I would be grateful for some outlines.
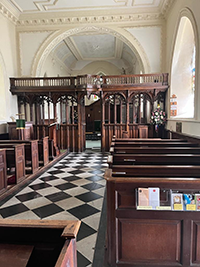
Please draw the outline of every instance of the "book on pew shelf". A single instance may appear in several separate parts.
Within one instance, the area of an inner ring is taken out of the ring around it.
[[[149,206],[152,206],[153,209],[155,209],[160,206],[160,188],[154,187],[150,188],[152,187],[148,188],[149,194]]]
[[[140,207],[144,207],[149,206],[149,192],[148,188],[138,188],[138,206]]]
[[[200,194],[195,194],[195,198],[196,210],[199,211],[200,211]]]
[[[195,195],[193,194],[183,194],[183,204],[184,210],[189,211],[196,211]]]
[[[181,193],[171,193],[171,202],[172,210],[178,211],[182,211],[183,209],[183,194]]]
[[[160,207],[160,189],[158,188],[138,188],[138,202],[137,209],[149,209],[147,210],[156,209],[159,205]]]

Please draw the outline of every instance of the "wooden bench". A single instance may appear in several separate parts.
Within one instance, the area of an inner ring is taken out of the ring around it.
[[[156,154],[181,154],[179,153],[186,154],[200,154],[200,147],[166,147],[168,146],[160,147],[145,147],[147,146],[141,147],[126,147],[120,146],[122,147],[115,147],[115,146],[110,148],[110,152],[112,155],[115,154]]]
[[[13,267],[42,267],[46,266],[51,267],[77,267],[76,237],[80,226],[80,221],[36,220],[18,220],[0,219],[0,266]]]
[[[187,140],[185,139],[169,139],[153,138],[112,138],[112,142],[118,143],[119,142],[127,143],[128,142],[187,142]]]
[[[7,187],[7,171],[6,156],[6,150],[4,149],[0,149],[0,192],[4,191]]]
[[[197,143],[185,142],[179,141],[181,142],[175,142],[165,141],[167,142],[162,141],[146,142],[141,141],[139,142],[112,142],[111,144],[111,148],[112,146],[115,147],[149,147],[198,147],[198,145]]]
[[[104,176],[107,181],[107,261],[111,267],[142,267],[146,266],[151,267],[167,267],[171,266],[176,267],[180,266],[185,267],[200,266],[200,256],[199,251],[200,237],[199,233],[200,229],[200,212],[182,211],[152,210],[137,210],[137,196],[138,188],[156,187],[160,188],[160,198],[163,203],[168,202],[170,195],[170,190],[174,190],[174,192],[195,193],[199,194],[200,188],[200,178],[194,178],[192,173],[188,172],[186,179],[185,169],[174,178],[173,171],[169,173],[170,178],[162,178],[164,172],[160,173],[160,177],[149,176],[137,177],[127,177],[122,175],[114,177],[111,169],[107,169]],[[154,168],[154,174],[158,171]],[[180,171],[182,170],[183,166],[181,166]]]
[[[39,162],[38,160],[39,156],[38,151],[38,140],[23,141],[21,140],[0,140],[0,148],[4,147],[8,147],[7,148],[16,144],[24,144],[25,150],[25,166],[28,167],[31,163],[31,172],[34,173],[38,170],[39,166]]]
[[[116,144],[111,149],[112,154],[108,160],[110,168],[106,170],[104,177],[107,181],[107,260],[111,267],[124,267],[128,266],[137,267],[157,267],[180,266],[185,267],[200,266],[200,259],[199,248],[200,238],[199,234],[200,228],[200,213],[197,211],[193,212],[187,211],[147,210],[137,210],[138,190],[142,188],[156,187],[160,188],[160,198],[162,203],[168,203],[171,208],[170,197],[171,191],[189,194],[199,194],[200,190],[200,181],[199,148],[188,143],[183,146],[178,145],[175,141],[163,142],[161,146],[152,146],[146,147],[147,142],[142,142],[141,147],[136,146],[132,147],[122,145],[118,147]],[[171,154],[166,154],[169,150]],[[180,140],[179,144],[184,142]]]
[[[115,165],[152,165],[150,164],[159,165],[200,165],[200,155],[198,154],[116,154],[108,156],[108,160],[109,168],[111,168]]]
[[[13,145],[15,144],[11,144],[9,145],[5,145],[5,147],[1,146],[1,148],[5,148],[6,150],[6,160],[7,168],[11,171],[13,167],[15,169],[14,176],[15,176],[14,183],[17,184],[17,183],[25,178],[25,151],[24,144],[19,144]]]
[[[43,161],[42,162],[44,166],[48,164],[49,160],[49,140],[48,136],[45,137],[41,139],[43,140],[39,140],[38,143],[39,157],[39,161]]]

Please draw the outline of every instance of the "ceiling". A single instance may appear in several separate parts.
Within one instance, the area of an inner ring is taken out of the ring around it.
[[[131,72],[133,67],[136,63],[136,58],[134,54],[131,50],[127,45],[117,38],[111,35],[107,34],[97,34],[93,34],[85,35],[77,35],[66,38],[61,42],[52,50],[51,55],[52,57],[56,58],[66,66],[69,72],[71,72],[76,69],[80,69],[80,66],[84,67],[86,65],[91,63],[95,61],[105,61],[110,63],[121,69],[122,73],[125,70],[129,69],[129,72]]]
[[[136,12],[140,12],[148,10],[148,12],[162,12],[165,5],[168,0],[100,0],[102,1],[96,0],[75,0],[71,1],[63,0],[6,0],[11,6],[21,14],[29,13],[39,13],[43,12],[47,13],[54,12],[86,11],[93,10],[91,11],[100,10],[111,10],[115,9],[121,11]]]
[[[6,6],[11,13],[15,15],[17,27],[22,31],[28,26],[42,27],[55,25],[67,26],[71,23],[91,23],[100,21],[104,23],[107,22],[129,21],[130,17],[136,16],[132,19],[141,25],[141,17],[146,22],[151,19],[154,23],[156,19],[164,19],[167,10],[174,0],[87,0],[4,0],[0,0],[0,4]],[[139,64],[133,52],[126,44],[114,36],[107,34],[100,34],[88,32],[68,37],[61,41],[51,52],[51,56],[61,62],[65,66],[69,73],[82,68],[88,64],[97,61],[108,62],[120,68],[123,74],[125,68],[127,74],[133,72],[133,66]]]

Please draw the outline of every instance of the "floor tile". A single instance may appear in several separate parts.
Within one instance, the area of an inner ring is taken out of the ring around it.
[[[82,218],[82,222],[86,223],[88,225],[97,231],[99,227],[99,223],[101,214],[100,212],[95,214],[90,216],[83,219]]]
[[[43,206],[32,210],[36,215],[42,219],[55,214],[63,211],[63,209],[54,204],[48,204],[50,205]]]
[[[7,207],[3,208],[0,209],[0,214],[1,214],[3,218],[7,218],[7,217],[22,213],[23,212],[28,211],[28,209],[24,204],[21,203]]]
[[[59,179],[58,177],[53,175],[48,175],[50,176],[45,176],[40,178],[40,180],[45,181],[43,182],[51,181]]]
[[[62,183],[64,184],[56,185],[55,187],[61,190],[65,190],[70,189],[76,187],[77,187],[77,185],[70,183]]]
[[[94,181],[94,182],[99,181],[103,179],[102,177],[95,175],[97,176],[92,176],[88,178],[86,178],[87,180]]]
[[[77,241],[83,240],[82,239],[87,237],[97,232],[97,231],[82,221],[81,224],[77,237]]]
[[[88,190],[78,186],[78,187],[73,188],[68,190],[65,191],[72,196],[80,195],[80,194],[88,192]]]
[[[51,201],[43,197],[39,198],[28,201],[27,201],[23,204],[31,210],[33,210],[33,209],[41,207],[52,203]]]
[[[93,200],[95,200],[99,198],[101,198],[103,197],[98,194],[92,192],[88,192],[77,196],[75,197],[85,202],[89,202]]]
[[[37,183],[39,184],[30,185],[29,187],[34,190],[39,190],[44,188],[51,187],[51,185],[46,183]]]
[[[31,192],[23,194],[17,195],[16,198],[22,202],[28,201],[33,199],[41,197],[42,196],[38,193],[34,191],[32,192]]]
[[[78,250],[77,255],[77,263],[78,267],[85,267],[90,266],[88,265],[92,262],[90,261],[86,258],[80,253],[79,252]]]
[[[66,199],[71,197],[71,196],[64,192],[59,192],[52,194],[44,196],[46,197],[46,198],[53,202],[62,201],[60,200]]]
[[[2,205],[0,208],[4,208],[7,207],[17,204],[21,203],[21,201],[19,201],[15,196],[13,197]]]
[[[83,205],[70,209],[67,211],[76,217],[80,220],[86,217],[91,216],[91,215],[96,213],[100,211],[99,210],[90,206],[91,205],[84,204]]]
[[[92,262],[94,254],[95,244],[96,239],[97,235],[96,233],[94,234],[89,236],[83,239],[78,242],[77,243],[77,248],[81,254],[85,256],[88,260]]]
[[[64,173],[64,171],[58,170],[54,170],[52,171],[48,171],[48,173],[54,175],[62,173]]]
[[[103,185],[93,182],[94,183],[86,184],[88,185],[83,185],[82,187],[91,191],[94,190],[104,187]]]
[[[84,204],[84,202],[74,197],[72,197],[56,202],[56,206],[57,205],[65,210],[69,210],[70,209]]]

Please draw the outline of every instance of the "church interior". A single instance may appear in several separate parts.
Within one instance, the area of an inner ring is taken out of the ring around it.
[[[199,241],[200,206],[200,71],[199,67],[200,19],[199,12],[200,4],[199,0],[75,0],[71,2],[62,0],[0,0],[0,28],[1,32],[0,49],[0,250],[0,266],[38,267],[42,266],[55,267],[165,267],[169,266],[200,267]]]

